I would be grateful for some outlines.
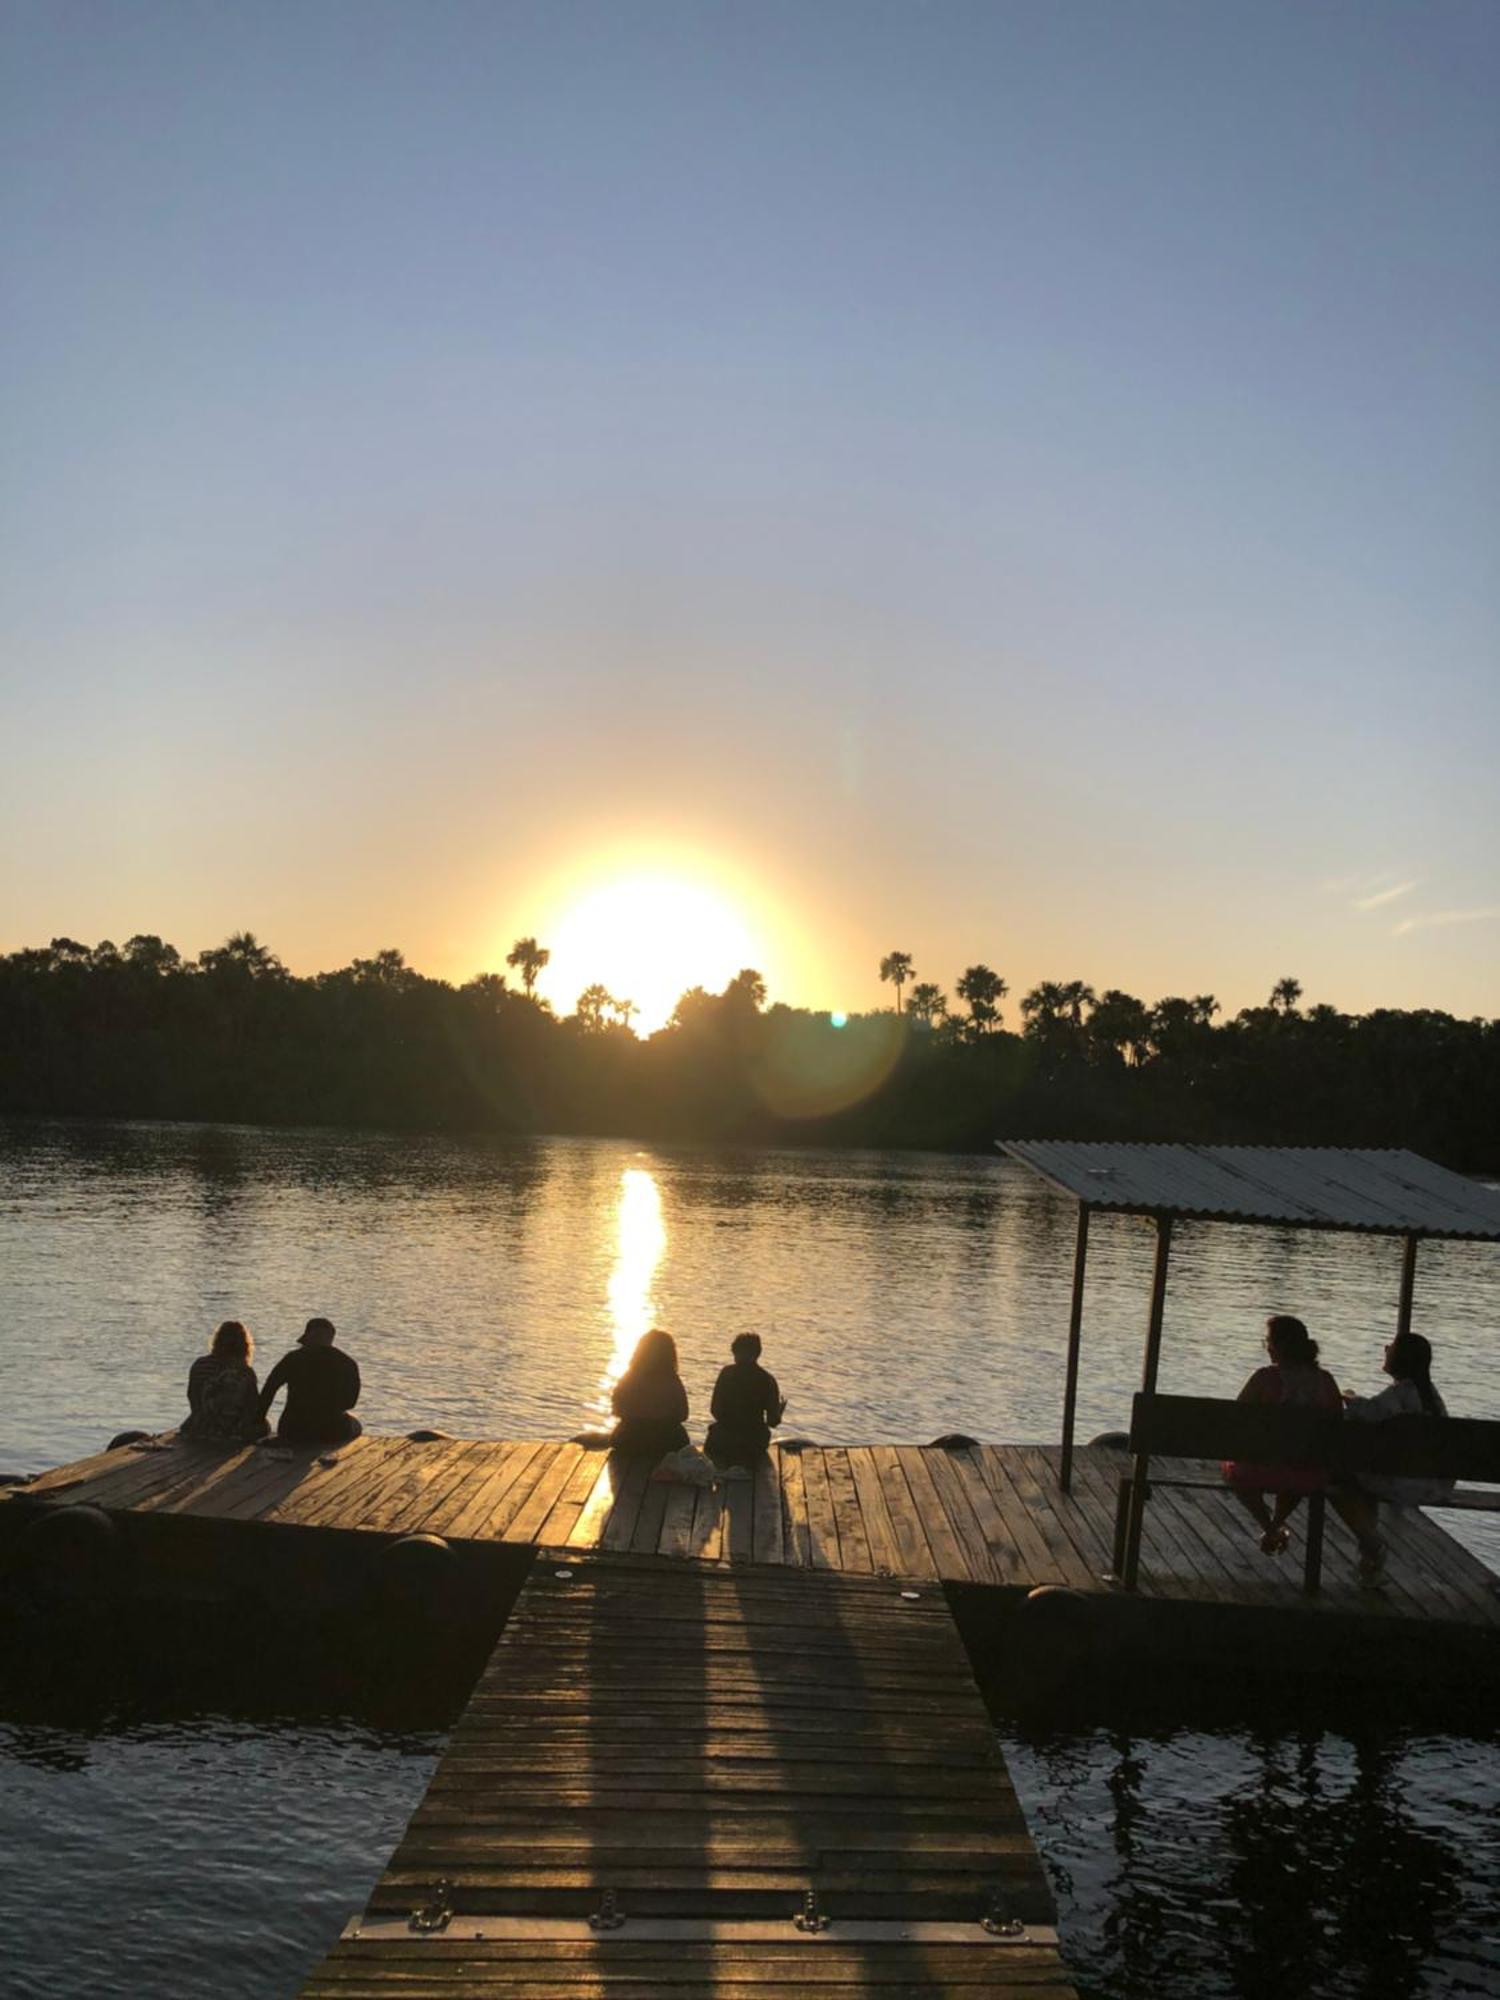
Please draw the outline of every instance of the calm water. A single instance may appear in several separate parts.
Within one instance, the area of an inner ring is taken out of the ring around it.
[[[1058,1430],[1073,1210],[1006,1162],[909,1155],[674,1151],[573,1139],[508,1145],[238,1129],[0,1125],[0,1470],[29,1470],[95,1449],[116,1429],[176,1422],[188,1364],[220,1317],[244,1318],[267,1366],[315,1311],[330,1315],[364,1368],[366,1426],[399,1431],[425,1423],[468,1435],[562,1435],[600,1418],[623,1357],[650,1323],[675,1332],[696,1413],[735,1332],[757,1329],[791,1399],[787,1431],[827,1440],[924,1439],[957,1427],[989,1438],[1052,1439]],[[1352,1709],[1348,1715],[1222,1718],[1006,1737],[1034,1827],[1056,1877],[1071,1963],[1094,1995],[1443,1995],[1500,1991],[1500,1949],[1485,1933],[1500,1887],[1491,1815],[1500,1795],[1500,1745],[1488,1727],[1405,1727]],[[115,1991],[232,1997],[285,1993],[362,1896],[426,1783],[442,1725],[393,1727],[343,1709],[285,1718],[270,1677],[227,1708],[196,1687],[166,1703],[105,1687],[69,1709],[34,1692],[0,1694],[0,1841],[13,1860],[0,1885],[0,1991],[57,1995]],[[1263,1315],[1278,1308],[1306,1316],[1342,1384],[1372,1389],[1395,1306],[1399,1251],[1381,1240],[1185,1226],[1174,1253],[1162,1387],[1225,1394],[1256,1364]],[[1500,1411],[1500,1255],[1457,1245],[1423,1248],[1416,1322],[1439,1346],[1441,1384],[1454,1411]],[[1094,1222],[1079,1435],[1122,1424],[1138,1379],[1152,1240],[1143,1223]],[[1496,1563],[1500,1536],[1481,1522],[1470,1541]]]

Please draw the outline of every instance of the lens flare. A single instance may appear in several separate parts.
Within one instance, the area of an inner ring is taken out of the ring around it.
[[[822,1117],[846,1110],[878,1090],[896,1068],[906,1041],[905,1019],[889,1013],[858,1017],[791,1015],[767,1022],[767,1039],[752,1069],[753,1082],[764,1103],[778,1116],[792,1118]]]

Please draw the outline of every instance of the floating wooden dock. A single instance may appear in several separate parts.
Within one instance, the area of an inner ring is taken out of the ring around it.
[[[189,1566],[210,1544],[210,1524],[256,1523],[383,1539],[426,1532],[460,1546],[532,1545],[861,1576],[886,1576],[1027,1591],[1045,1584],[1108,1595],[1116,1483],[1125,1462],[1116,1451],[1079,1449],[1070,1494],[1058,1488],[1056,1448],[1012,1445],[773,1447],[754,1478],[709,1491],[651,1482],[642,1466],[620,1468],[606,1452],[554,1441],[429,1441],[364,1436],[332,1455],[251,1448],[228,1452],[177,1440],[160,1449],[104,1453],[46,1473],[0,1502],[0,1536],[9,1507],[53,1499],[99,1506],[158,1551],[171,1547]],[[1330,1519],[1323,1593],[1311,1600],[1300,1591],[1302,1511],[1293,1520],[1293,1548],[1278,1561],[1262,1555],[1244,1512],[1226,1491],[1158,1486],[1146,1514],[1141,1597],[1500,1632],[1496,1577],[1430,1515],[1385,1510],[1391,1568],[1379,1592],[1357,1587],[1355,1545],[1341,1523]],[[1160,1478],[1204,1469],[1164,1458],[1153,1463]]]
[[[942,1590],[839,1575],[578,1554],[543,1548],[428,1791],[368,1903],[303,1989],[304,2000],[414,2000],[414,1996],[755,1996],[773,1993],[964,1995],[1021,1991],[1038,2000],[1072,1995],[1058,1955],[1051,1897]]]
[[[1300,1549],[1268,1559],[1225,1490],[1157,1486],[1147,1511],[1139,1596],[1124,1599],[1107,1582],[1120,1454],[1076,1451],[1071,1492],[1060,1490],[1056,1450],[1010,1445],[775,1447],[753,1477],[708,1491],[666,1483],[577,1443],[362,1438],[334,1452],[214,1448],[169,1437],[62,1466],[0,1496],[0,1572],[39,1586],[58,1562],[67,1589],[265,1599],[376,1616],[379,1633],[450,1631],[449,1612],[497,1621],[522,1569],[528,1576],[425,1799],[369,1902],[305,1987],[305,2000],[448,2000],[452,1996],[758,2000],[762,1994],[1067,1997],[1047,1891],[944,1588],[1020,1609],[1045,1679],[1088,1657],[1121,1671],[1123,1640],[1149,1638],[1146,1657],[1176,1657],[1182,1618],[1216,1627],[1219,1656],[1364,1663],[1431,1676],[1444,1655],[1467,1677],[1500,1663],[1500,1600],[1493,1575],[1428,1515],[1389,1514],[1389,1581],[1378,1592],[1356,1588],[1353,1542],[1331,1521],[1323,1595],[1302,1594]],[[1196,1469],[1154,1459],[1158,1476]],[[1288,1620],[1265,1646],[1264,1621]]]

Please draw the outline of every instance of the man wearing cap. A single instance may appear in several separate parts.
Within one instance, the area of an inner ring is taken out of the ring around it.
[[[326,1317],[309,1319],[296,1347],[275,1364],[259,1396],[258,1413],[263,1420],[278,1391],[285,1386],[288,1396],[277,1430],[279,1440],[293,1444],[340,1444],[361,1435],[362,1425],[350,1413],[360,1394],[360,1372],[353,1358],[335,1346],[335,1327]]]

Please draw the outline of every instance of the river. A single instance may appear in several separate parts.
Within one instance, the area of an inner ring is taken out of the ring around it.
[[[625,1354],[652,1323],[674,1332],[696,1415],[736,1332],[756,1330],[790,1400],[786,1432],[827,1441],[923,1440],[956,1428],[991,1439],[1054,1439],[1059,1428],[1073,1208],[1008,1161],[906,1154],[673,1149],[569,1138],[512,1143],[242,1128],[14,1123],[0,1128],[0,1470],[34,1470],[96,1449],[116,1430],[178,1421],[187,1366],[220,1318],[244,1319],[266,1368],[314,1312],[330,1316],[364,1370],[366,1428],[496,1436],[563,1435],[598,1422]],[[1069,1965],[1095,2000],[1204,2000],[1276,1990],[1318,1997],[1500,1992],[1500,1954],[1486,1923],[1500,1896],[1500,1738],[1484,1720],[1390,1716],[1350,1699],[1331,1708],[1087,1718],[1040,1733],[1001,1722],[1006,1748],[1058,1892]],[[337,1698],[295,1711],[252,1674],[222,1698],[196,1681],[165,1692],[128,1675],[66,1701],[0,1676],[0,1837],[13,1860],[0,1887],[5,1993],[284,1994],[362,1898],[440,1753],[442,1717],[379,1718]],[[1303,1315],[1342,1385],[1372,1391],[1395,1311],[1400,1247],[1386,1239],[1186,1224],[1175,1242],[1160,1386],[1188,1393],[1229,1394],[1256,1364],[1267,1311]],[[1458,1243],[1422,1247],[1415,1323],[1436,1345],[1435,1375],[1454,1413],[1500,1411],[1500,1251]],[[1139,1374],[1152,1236],[1139,1220],[1097,1218],[1092,1230],[1078,1435],[1123,1424]],[[1469,1544],[1500,1568],[1500,1533],[1487,1521],[1463,1523]]]

